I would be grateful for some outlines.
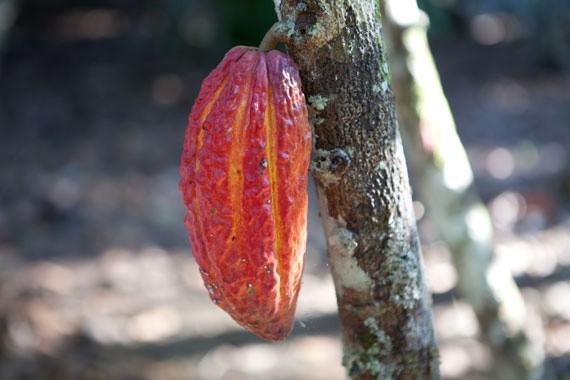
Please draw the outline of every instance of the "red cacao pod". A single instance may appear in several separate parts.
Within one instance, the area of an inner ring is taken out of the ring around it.
[[[233,319],[252,332],[268,340],[283,340],[292,329],[306,243],[307,182],[311,145],[311,135],[305,101],[297,68],[290,57],[278,51],[261,52],[254,48],[239,46],[229,51],[219,65],[204,81],[189,117],[180,170],[180,187],[187,210],[185,221],[194,254],[205,285],[213,302],[230,314]]]

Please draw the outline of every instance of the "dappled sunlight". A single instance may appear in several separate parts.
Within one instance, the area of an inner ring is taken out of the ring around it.
[[[479,343],[471,341],[465,341],[452,345],[448,345],[444,343],[440,346],[441,373],[443,378],[452,379],[458,379],[465,380],[469,377],[467,375],[470,371],[477,370],[483,370],[488,369],[492,361],[492,355],[488,348]]]
[[[413,25],[417,23],[420,19],[422,11],[418,7],[416,0],[400,0],[398,1],[390,1],[386,2],[386,11],[390,16],[391,19],[398,25],[402,26]]]
[[[414,213],[416,221],[418,221],[422,219],[424,217],[425,213],[425,208],[424,204],[420,201],[416,201],[418,200],[414,201],[413,200],[413,205]]]
[[[552,328],[552,333],[547,339],[545,344],[547,349],[551,352],[556,356],[570,355],[570,327],[568,323],[564,324],[559,322],[553,321],[549,327],[551,330]]]
[[[168,372],[175,379],[183,379],[186,373],[198,374],[200,379],[233,379],[239,376],[263,378],[276,371],[301,379],[343,379],[344,371],[340,365],[341,349],[336,322],[336,300],[330,274],[312,266],[305,274],[297,313],[298,323],[292,336],[284,343],[274,344],[261,343],[236,325],[228,316],[212,304],[203,288],[195,262],[187,249],[169,251],[157,246],[148,246],[138,250],[109,248],[93,259],[42,261],[25,266],[12,265],[13,270],[3,277],[4,302],[8,302],[20,312],[8,316],[8,343],[11,351],[30,356],[41,352],[52,356],[66,351],[71,337],[81,334],[97,345],[123,347],[125,354],[142,361],[149,380],[161,379]],[[491,362],[489,350],[479,343],[479,327],[472,308],[460,299],[435,303],[435,324],[442,351],[442,373],[448,379],[466,379],[469,372],[487,369]],[[559,226],[521,243],[518,239],[504,240],[499,246],[499,258],[518,276],[524,275],[539,279],[553,274],[562,265],[570,264],[570,235],[567,228]],[[541,295],[528,297],[525,291],[525,302],[530,303],[532,336],[545,341],[548,349],[558,355],[568,354],[569,347],[563,338],[568,332],[567,324],[556,321],[570,320],[565,294],[570,291],[564,280],[541,287]],[[457,281],[449,251],[438,241],[423,246],[427,281],[431,290],[435,295],[453,292]],[[188,355],[149,361],[143,351],[137,351],[136,346],[146,350],[150,343],[159,347],[188,347]],[[556,268],[542,269],[545,247],[555,243],[558,247],[549,251]],[[545,333],[536,310],[544,309],[548,329]],[[319,377],[300,375],[298,371],[316,371]],[[224,341],[237,342],[246,339],[244,344],[219,344]],[[286,354],[288,361],[279,360]]]
[[[504,80],[498,80],[487,85],[482,89],[486,104],[491,107],[510,112],[516,114],[520,114],[528,111],[530,105],[529,92],[524,86],[514,81]]]
[[[328,272],[324,275],[315,275],[305,270],[302,280],[302,290],[299,296],[297,308],[297,315],[302,322],[305,318],[308,320],[313,317],[325,314],[335,313],[337,308],[336,299],[332,278]]]
[[[114,38],[118,37],[126,32],[126,28],[128,25],[128,19],[125,13],[115,9],[107,8],[99,8],[101,9],[81,10],[74,10],[64,13],[56,19],[56,30],[64,39],[71,40],[80,40],[84,39],[91,40]]]
[[[546,310],[549,315],[556,316],[570,322],[570,283],[560,281],[544,288],[544,301],[546,308]]]
[[[526,203],[523,197],[519,193],[508,191],[499,195],[490,202],[489,210],[495,227],[503,231],[511,232],[516,224],[526,213]]]
[[[94,259],[42,261],[12,270],[3,276],[2,288],[4,295],[2,304],[20,311],[7,315],[8,334],[4,341],[11,352],[31,356],[41,353],[56,356],[67,351],[72,337],[82,336],[97,345],[120,347],[127,351],[153,344],[166,347],[179,344],[190,348],[188,359],[148,362],[147,372],[152,380],[162,379],[165,373],[176,373],[177,378],[184,378],[183,373],[195,373],[202,379],[233,379],[236,373],[245,376],[262,376],[280,369],[298,379],[342,379],[344,371],[340,364],[341,349],[339,338],[327,336],[336,332],[336,323],[329,317],[336,312],[336,300],[330,275],[305,274],[297,315],[300,320],[295,332],[312,336],[292,338],[281,344],[258,343],[241,346],[220,345],[217,337],[225,334],[259,342],[254,336],[244,331],[209,300],[198,274],[198,268],[189,251],[168,251],[156,246],[149,246],[137,251],[120,248],[109,248]],[[318,368],[319,377],[302,377],[294,368]],[[297,364],[290,367],[279,359],[284,355]],[[7,283],[12,291],[6,294]],[[322,331],[327,335],[317,335]]]
[[[230,1],[232,16],[219,13],[212,1],[149,3],[18,2],[22,13],[2,13],[7,6],[0,1],[0,16],[16,20],[10,35],[1,35],[0,125],[0,380],[140,379],[145,380],[345,380],[336,298],[314,188],[311,180],[307,252],[294,329],[288,340],[270,344],[245,331],[211,301],[189,247],[178,183],[180,157],[189,108],[201,80],[230,43],[237,43],[229,32],[252,36],[261,29],[261,16],[255,12],[250,25],[237,24],[249,8]],[[517,305],[520,322],[532,341],[545,347],[548,360],[559,360],[562,374],[570,356],[570,184],[570,124],[568,80],[566,73],[542,68],[536,43],[524,36],[530,30],[510,14],[485,9],[462,21],[461,27],[476,41],[464,36],[431,42],[449,102],[472,169],[467,168],[462,151],[449,152],[454,159],[442,169],[446,185],[459,192],[474,182],[491,215],[492,227],[487,224],[481,208],[466,212],[470,235],[479,238],[494,237],[496,262],[513,275],[522,292],[526,314]],[[421,238],[427,286],[433,297],[435,331],[441,348],[442,375],[447,380],[483,380],[494,359],[471,306],[459,295],[457,270],[419,187],[415,186],[413,206]],[[401,25],[423,20],[423,13],[411,1],[389,1]],[[430,151],[441,141],[447,150],[455,143],[424,128],[421,144]],[[439,126],[452,121],[446,113],[435,113],[430,120]],[[440,82],[434,80],[426,97],[433,101]],[[418,73],[425,74],[426,66],[415,62]],[[454,12],[451,23],[465,16]]]
[[[542,180],[561,175],[568,166],[568,153],[562,142],[542,143],[533,142],[526,140],[522,140],[511,146],[480,146],[466,147],[475,174],[485,181],[498,181],[508,183],[514,183],[527,180]]]
[[[525,32],[521,23],[514,15],[506,13],[484,13],[473,17],[470,26],[470,32],[474,40],[483,45],[492,45],[504,42],[510,42],[522,37],[525,33]]]
[[[490,152],[487,158],[487,169],[490,175],[497,179],[505,179],[509,177],[513,174],[514,170],[514,159],[510,151],[506,149],[502,148],[496,148]]]
[[[126,328],[129,334],[135,341],[142,342],[154,342],[176,337],[181,329],[181,314],[172,306],[160,306],[139,313],[133,316],[127,321]]]
[[[341,347],[337,337],[328,337],[317,336],[295,338],[282,343],[258,343],[236,346],[229,344],[221,344],[202,355],[192,357],[184,359],[174,359],[159,361],[150,365],[147,369],[148,380],[177,379],[186,379],[191,373],[205,380],[266,379],[272,378],[289,379],[328,380],[339,380],[344,378],[344,370],[340,364],[341,360]],[[282,357],[287,357],[292,365],[284,365]]]
[[[570,239],[563,237],[561,241],[552,241],[542,234],[540,239],[530,237],[526,239],[516,240],[510,239],[498,243],[496,249],[497,255],[510,269],[514,275],[519,275],[526,274],[530,276],[542,277],[551,275],[562,265],[559,258],[567,256],[566,250],[570,248],[569,241]]]
[[[214,15],[209,11],[201,9],[191,9],[185,12],[180,19],[178,27],[183,37],[190,45],[203,48],[206,48],[213,43],[219,28],[215,15]]]
[[[450,252],[443,242],[439,241],[423,247],[423,253],[424,263],[426,270],[426,282],[429,290],[433,293],[444,293],[452,290],[457,284],[457,271],[453,265]]]
[[[180,76],[173,74],[164,74],[159,76],[154,80],[152,88],[152,96],[154,101],[159,105],[163,105],[165,106],[174,104],[182,99],[184,87],[182,79]]]
[[[444,341],[448,341],[452,339],[462,338],[475,337],[479,330],[479,328],[476,316],[470,305],[462,301],[457,301],[449,305],[441,306],[443,307],[436,306],[434,310],[435,314],[435,324],[438,338]]]
[[[120,248],[110,248],[94,259],[46,261],[41,261],[5,274],[3,281],[11,286],[10,298],[4,300],[16,305],[21,305],[23,312],[29,318],[25,323],[18,318],[8,318],[9,330],[13,349],[18,352],[24,350],[50,352],[64,344],[68,336],[81,333],[101,344],[115,344],[124,345],[185,339],[195,336],[210,336],[229,331],[242,331],[225,313],[212,304],[204,289],[198,273],[198,268],[189,251],[168,252],[161,248],[152,246],[136,251]],[[310,331],[316,327],[310,322],[313,318],[334,313],[336,309],[336,300],[330,274],[323,277],[306,272],[303,282],[303,291],[299,300],[298,315],[304,321],[301,328]],[[33,292],[27,297],[22,296],[28,292]]]
[[[70,294],[76,285],[76,275],[71,268],[51,262],[41,262],[33,269],[33,278],[37,287],[43,290],[63,296]]]

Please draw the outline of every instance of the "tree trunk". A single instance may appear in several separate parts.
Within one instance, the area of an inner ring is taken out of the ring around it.
[[[440,234],[452,253],[458,274],[458,291],[473,307],[478,319],[482,337],[494,352],[493,378],[507,380],[539,379],[542,375],[543,352],[539,347],[533,346],[523,330],[526,312],[522,297],[507,268],[493,261],[492,224],[487,210],[480,200],[473,182],[473,174],[464,149],[455,128],[455,124],[440,83],[427,41],[425,27],[427,20],[420,12],[414,0],[387,0],[386,5],[388,12],[384,23],[397,102],[398,113],[407,157],[421,197]]]
[[[289,52],[299,66],[306,96],[314,112],[313,118],[315,146],[312,164],[328,246],[328,252],[335,284],[344,345],[344,364],[350,379],[439,379],[437,344],[434,337],[430,301],[423,278],[421,252],[413,211],[404,155],[397,124],[384,43],[381,35],[380,6],[377,0],[275,0],[281,32],[285,37]]]

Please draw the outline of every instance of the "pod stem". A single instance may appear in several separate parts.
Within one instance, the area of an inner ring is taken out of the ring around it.
[[[267,32],[263,38],[258,48],[260,52],[267,52],[274,49],[279,43],[287,43],[288,37],[283,28],[283,26],[280,22],[276,22]]]

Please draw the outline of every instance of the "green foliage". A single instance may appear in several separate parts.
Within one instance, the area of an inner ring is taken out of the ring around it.
[[[246,45],[257,46],[266,32],[277,19],[274,10],[274,4],[272,0],[243,0],[239,1],[233,0],[214,0],[214,6],[221,19],[221,23],[227,34],[231,45]]]
[[[430,37],[442,37],[457,34],[460,29],[460,20],[454,11],[456,7],[455,7],[454,2],[445,2],[434,0],[418,0],[418,6],[428,15],[430,22],[428,33]]]

